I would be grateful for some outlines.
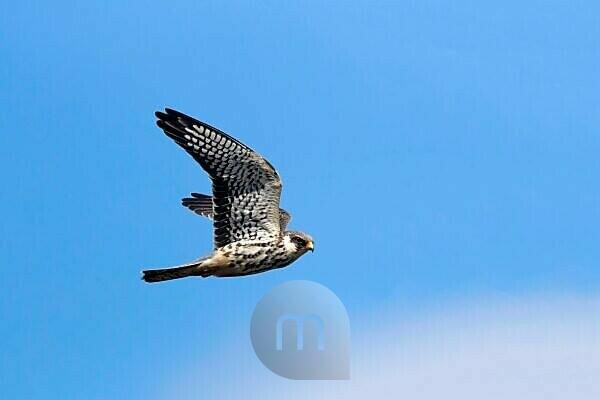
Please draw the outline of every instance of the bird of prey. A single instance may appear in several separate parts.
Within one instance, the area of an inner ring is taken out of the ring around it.
[[[287,266],[309,251],[314,251],[314,241],[309,235],[302,232],[285,230],[291,218],[289,213],[279,207],[282,184],[277,171],[266,159],[236,139],[213,127],[177,111],[168,108],[163,112],[156,112],[157,124],[167,135],[190,154],[208,174],[212,181],[212,196],[194,193],[188,198],[182,199],[182,204],[197,214],[213,219],[213,231],[214,249],[211,254],[189,263],[169,268],[142,271],[145,282],[156,282],[192,276],[206,277],[210,276],[225,277],[249,275]]]

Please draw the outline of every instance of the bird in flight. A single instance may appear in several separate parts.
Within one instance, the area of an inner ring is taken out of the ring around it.
[[[314,241],[309,235],[302,232],[285,230],[291,218],[289,213],[279,207],[282,184],[277,171],[266,159],[236,139],[213,127],[177,111],[168,108],[163,112],[156,112],[157,124],[167,135],[190,154],[208,174],[212,181],[212,196],[194,193],[188,198],[182,199],[182,204],[197,214],[213,220],[213,233],[214,249],[211,254],[189,263],[169,268],[142,271],[145,282],[157,282],[193,276],[206,277],[230,277],[254,274],[287,266],[309,251],[314,251]]]

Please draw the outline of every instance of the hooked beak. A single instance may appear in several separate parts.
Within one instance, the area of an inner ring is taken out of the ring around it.
[[[314,252],[314,243],[315,242],[311,241],[307,243],[306,248],[312,252]]]

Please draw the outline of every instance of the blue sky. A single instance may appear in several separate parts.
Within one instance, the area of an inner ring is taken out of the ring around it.
[[[4,277],[0,282],[0,389],[6,398],[169,398],[169,389],[188,365],[205,372],[196,377],[205,397],[215,396],[231,380],[210,368],[215,359],[233,376],[244,376],[248,367],[285,391],[287,385],[259,372],[263,368],[251,353],[247,326],[255,303],[274,285],[293,279],[311,279],[332,288],[344,302],[359,338],[388,317],[402,325],[404,316],[454,304],[464,311],[486,298],[516,299],[596,296],[600,285],[600,198],[599,179],[600,7],[593,2],[542,1],[489,3],[473,2],[226,2],[171,1],[167,3],[27,2],[12,5],[0,17],[0,167],[2,171],[0,260]],[[139,270],[190,261],[211,249],[211,224],[181,207],[178,200],[193,191],[209,192],[209,180],[192,159],[155,128],[153,112],[165,106],[176,108],[229,132],[264,155],[277,167],[284,181],[283,207],[293,212],[292,227],[309,232],[316,239],[316,251],[286,269],[241,279],[187,280],[149,286],[139,281]],[[597,313],[581,317],[596,327]],[[242,365],[230,352],[237,349]]]

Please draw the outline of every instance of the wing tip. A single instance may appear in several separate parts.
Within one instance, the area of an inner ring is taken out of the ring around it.
[[[212,196],[195,192],[193,192],[190,194],[193,198],[200,199],[211,199]]]

